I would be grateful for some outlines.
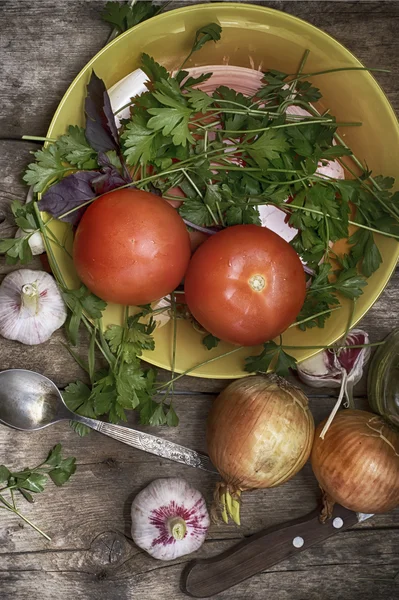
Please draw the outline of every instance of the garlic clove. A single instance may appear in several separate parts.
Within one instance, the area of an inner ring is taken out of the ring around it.
[[[59,328],[64,324],[67,314],[66,308],[60,292],[54,278],[46,272],[27,269],[22,269],[8,274],[3,280],[0,286],[0,334],[5,338],[18,341],[28,345],[35,345],[47,341],[55,330]]]
[[[303,382],[312,387],[340,387],[342,374],[342,369],[337,365],[334,353],[327,350],[323,350],[310,358],[303,361],[297,365],[297,369],[299,377]]]
[[[341,350],[336,356],[337,360],[340,365],[348,374],[348,381],[353,385],[359,382],[363,374],[363,369],[370,357],[371,353],[371,349],[368,345],[362,348],[353,348],[353,346],[363,346],[370,343],[369,336],[366,332],[360,329],[352,329],[346,338],[345,343],[348,347]]]
[[[361,379],[363,372],[363,368],[367,362],[370,356],[371,350],[369,346],[358,348],[352,348],[355,346],[369,344],[369,337],[367,333],[359,329],[353,329],[348,334],[345,341],[341,340],[340,344],[344,344],[348,347],[335,350],[333,348],[323,350],[312,357],[298,364],[297,367],[299,378],[305,383],[312,387],[340,387],[341,385],[344,371],[347,375],[347,384],[355,385]]]
[[[41,232],[37,231],[31,235],[28,240],[29,245],[32,253],[32,255],[39,255],[45,252],[45,247]],[[34,230],[22,230],[20,227],[15,234],[15,238],[19,238],[24,237],[29,233],[30,233]]]
[[[156,479],[137,495],[132,504],[131,514],[132,518],[132,536],[135,543],[141,548],[157,559],[164,560],[172,560],[178,557],[194,552],[204,543],[210,521],[205,501],[201,493],[190,486],[188,482],[180,478]]]

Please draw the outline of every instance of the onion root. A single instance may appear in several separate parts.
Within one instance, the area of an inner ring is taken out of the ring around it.
[[[241,490],[233,490],[230,486],[220,481],[216,486],[214,496],[214,502],[211,511],[211,517],[213,522],[216,523],[220,520],[218,516],[219,511],[224,523],[228,524],[230,517],[236,525],[240,526],[241,523],[240,518],[241,494]]]

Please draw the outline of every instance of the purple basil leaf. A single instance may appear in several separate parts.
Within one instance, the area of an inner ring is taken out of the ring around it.
[[[56,218],[73,209],[83,203],[96,197],[96,193],[91,184],[98,175],[97,171],[81,171],[67,176],[58,183],[50,187],[48,191],[43,196],[39,203],[40,210],[47,212]],[[79,222],[86,208],[87,207],[83,207],[77,210],[64,217],[60,219],[75,225]]]
[[[85,134],[90,146],[98,152],[105,152],[119,149],[118,133],[109,97],[104,82],[93,71],[89,82],[87,86],[87,95],[85,101],[86,125]]]
[[[97,194],[103,194],[133,181],[127,171],[125,175],[121,175],[119,171],[115,166],[111,164],[109,157],[104,153],[100,152],[98,156],[98,164],[102,167],[101,171],[95,179],[93,179],[92,184],[94,189]]]

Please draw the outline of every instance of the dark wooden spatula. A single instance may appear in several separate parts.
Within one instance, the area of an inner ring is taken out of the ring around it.
[[[189,563],[183,573],[181,587],[183,592],[193,597],[204,598],[217,594],[274,565],[326,539],[331,536],[360,522],[372,516],[366,514],[353,512],[339,505],[335,505],[333,515],[326,523],[322,524],[319,519],[320,510],[316,509],[306,516],[269,528],[251,536],[232,548],[217,556],[207,559],[198,559]]]

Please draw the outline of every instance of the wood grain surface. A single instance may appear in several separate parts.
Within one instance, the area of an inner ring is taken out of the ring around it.
[[[203,492],[209,503],[218,477],[149,456],[96,433],[80,439],[65,422],[36,433],[15,432],[0,425],[0,463],[19,468],[40,462],[52,446],[61,441],[66,453],[77,457],[78,469],[72,480],[61,490],[50,485],[33,505],[23,504],[24,512],[53,538],[49,543],[4,510],[0,512],[0,600],[158,600],[183,600],[178,583],[187,557],[167,563],[154,561],[133,544],[130,533],[130,505],[135,494],[156,477],[182,476]],[[26,193],[21,176],[36,146],[15,140],[23,134],[44,135],[60,99],[74,77],[105,42],[111,29],[99,18],[104,1],[0,0],[0,221],[0,237],[13,234],[8,205],[13,198],[23,199]],[[392,600],[399,596],[399,510],[390,514],[377,516],[259,574],[218,597],[222,600]],[[334,36],[369,66],[390,68],[392,73],[376,75],[394,108],[399,111],[398,75],[399,69],[399,2],[287,2],[253,2],[288,12],[308,21]],[[223,524],[211,526],[207,541],[195,557],[211,557],[259,529],[302,516],[316,507],[319,489],[308,464],[293,480],[278,488],[253,492],[244,495],[242,528]],[[182,421],[177,429],[150,429],[154,433],[200,450],[205,450],[204,423],[213,397],[227,382],[185,377],[178,381],[176,407]],[[48,342],[32,349],[4,339],[0,343],[0,370],[21,366],[42,372],[62,387],[82,374],[61,344],[64,334],[58,331]],[[372,341],[380,341],[397,324],[399,313],[399,276],[398,271],[360,325],[371,334]],[[328,414],[336,398],[334,389],[308,390],[316,423]],[[356,388],[356,406],[367,407],[365,377]],[[1,258],[1,274],[10,270]],[[171,8],[191,2],[173,2]]]

